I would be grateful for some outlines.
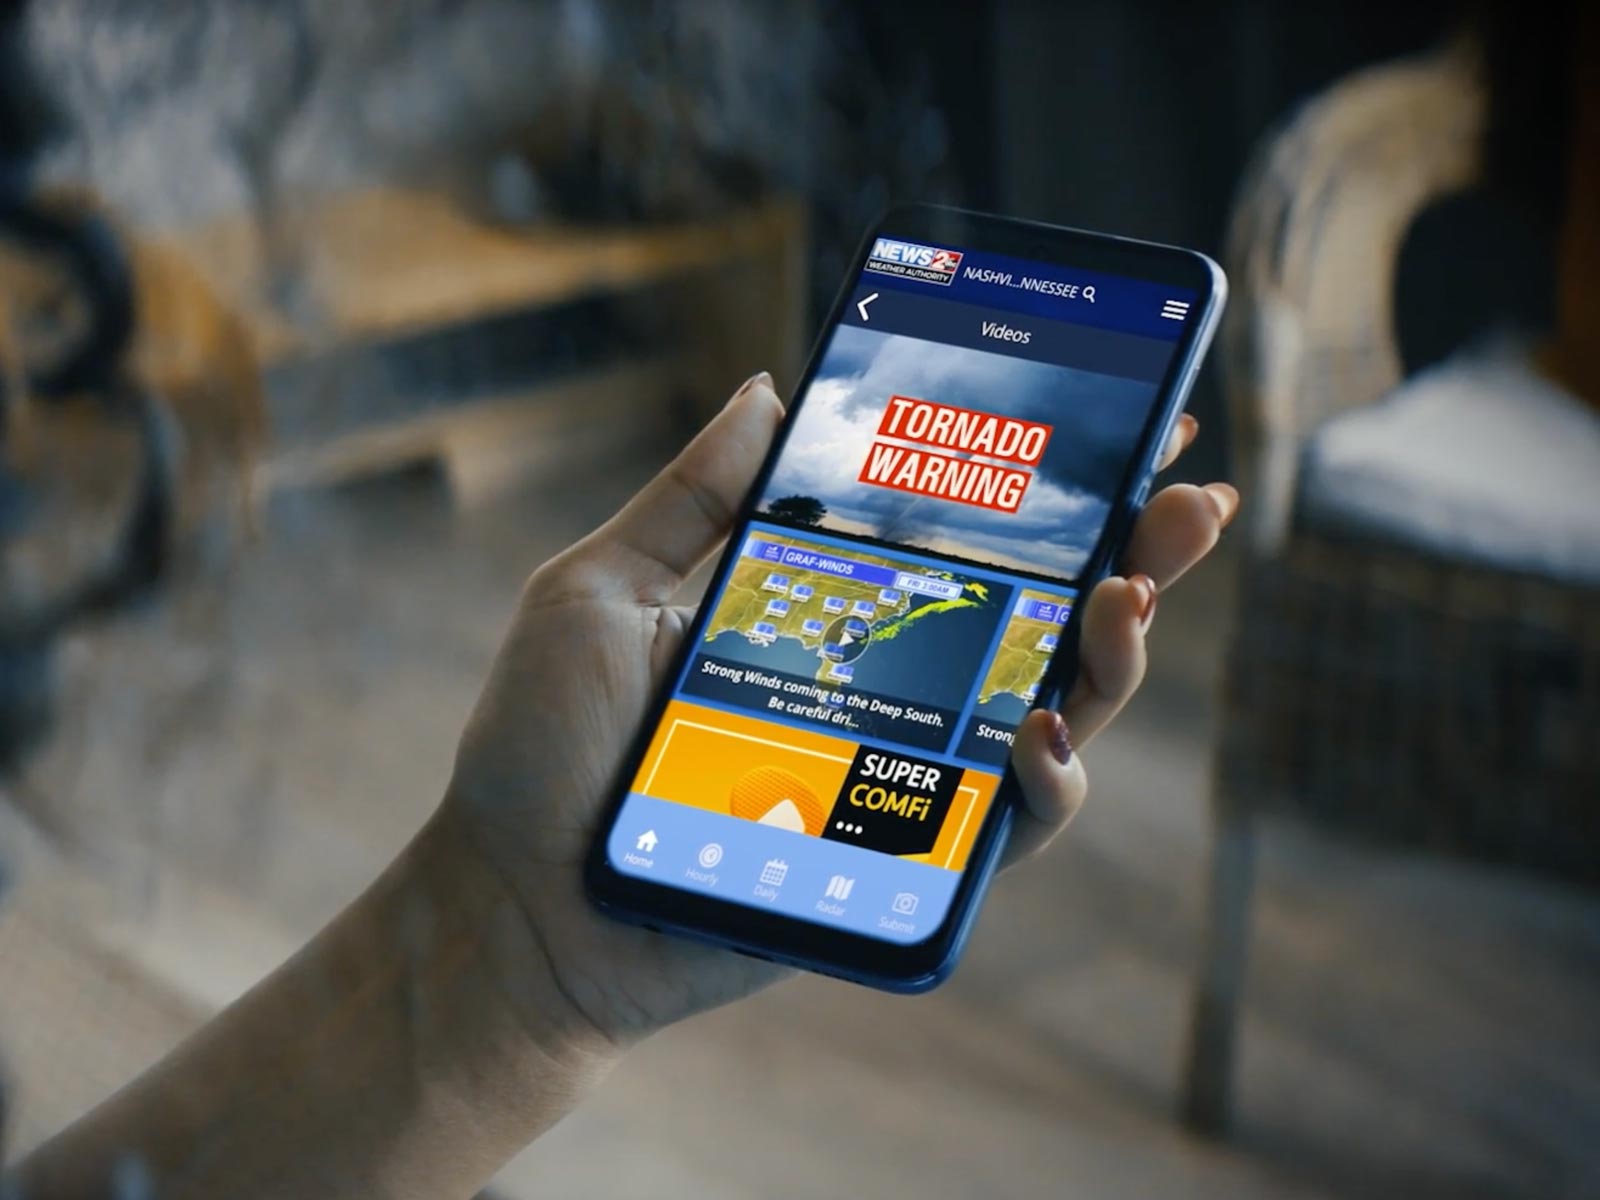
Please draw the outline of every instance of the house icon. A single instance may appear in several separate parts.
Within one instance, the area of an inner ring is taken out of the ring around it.
[[[636,849],[648,853],[652,853],[658,842],[657,836],[653,830],[648,830],[636,839]]]

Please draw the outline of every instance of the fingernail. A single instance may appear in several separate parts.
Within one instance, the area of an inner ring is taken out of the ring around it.
[[[764,385],[769,389],[773,389],[773,379],[768,371],[763,370],[754,374],[745,381],[734,394],[734,399],[744,395],[754,387],[758,385]]]
[[[1219,482],[1206,485],[1203,489],[1215,508],[1222,525],[1227,525],[1237,511],[1240,499],[1239,494],[1231,485]]]
[[[1149,629],[1157,604],[1158,594],[1154,581],[1147,575],[1140,574],[1132,577],[1129,582],[1138,595],[1140,604],[1139,621],[1141,633]]]
[[[1062,767],[1068,764],[1073,752],[1069,730],[1064,720],[1059,713],[1051,712],[1051,726],[1048,739],[1052,755]]]

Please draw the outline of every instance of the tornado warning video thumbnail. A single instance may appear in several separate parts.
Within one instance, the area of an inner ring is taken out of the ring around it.
[[[962,560],[976,565],[1033,572],[1075,582],[1094,548],[1155,394],[1155,384],[856,327],[836,329],[759,507],[759,520]]]

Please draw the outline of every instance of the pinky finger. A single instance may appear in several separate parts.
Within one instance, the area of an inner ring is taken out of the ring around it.
[[[1018,729],[1013,746],[1012,760],[1021,788],[1023,800],[1013,824],[1011,836],[1001,863],[1004,868],[1042,850],[1065,828],[1081,806],[1087,791],[1087,780],[1081,759],[1072,749],[1070,737],[1060,715],[1049,709],[1031,712]]]

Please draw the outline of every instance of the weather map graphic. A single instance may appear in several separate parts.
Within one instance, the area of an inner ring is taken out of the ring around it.
[[[1039,683],[1059,641],[1059,629],[1070,613],[1071,599],[1025,588],[1021,594],[979,691],[978,704],[982,706],[1001,702],[1002,698],[1009,698],[1021,703],[1024,712],[1036,697]]]
[[[1009,755],[1013,733],[1035,701],[1044,673],[1060,642],[1061,629],[1071,612],[1072,594],[1020,589],[1003,633],[980,686],[972,714],[961,739],[960,752],[966,758],[1001,765]]]
[[[946,746],[1013,589],[938,567],[873,552],[839,550],[758,526],[750,534],[705,627],[700,655],[684,683],[687,692],[749,709],[780,712],[790,718],[929,748]]]

